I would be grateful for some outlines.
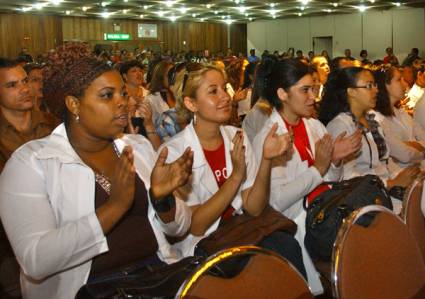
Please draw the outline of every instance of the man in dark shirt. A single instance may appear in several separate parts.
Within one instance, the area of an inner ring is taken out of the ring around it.
[[[31,95],[28,84],[28,77],[25,71],[17,62],[2,58],[0,58],[0,174],[12,153],[19,147],[28,141],[49,135],[57,123],[56,119],[43,112],[33,110],[34,104],[34,97]],[[9,243],[2,226],[0,224],[0,298],[19,294],[19,266],[16,261]]]
[[[28,84],[28,77],[24,69],[15,62],[6,59],[0,58],[0,173],[6,162],[14,151],[23,144],[31,140],[41,138],[50,134],[57,123],[54,118],[48,114],[38,111],[33,111],[34,103],[34,98],[31,96]]]

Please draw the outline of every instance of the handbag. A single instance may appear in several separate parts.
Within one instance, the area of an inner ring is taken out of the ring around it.
[[[225,221],[219,226],[217,230],[201,240],[195,247],[195,255],[200,256],[207,257],[220,251],[227,248],[249,245],[257,245],[267,236],[276,231],[285,231],[293,234],[296,232],[297,226],[294,222],[281,214],[268,205],[267,205],[259,216],[252,216],[246,213],[240,215],[236,215]]]
[[[371,205],[382,205],[392,210],[392,202],[387,190],[382,181],[378,176],[372,175],[366,175],[339,182],[323,182],[332,188],[324,192],[317,196],[307,209],[305,200],[304,205],[307,211],[306,222],[306,232],[304,244],[312,259],[316,261],[330,261],[334,243],[343,220],[355,210],[364,206]]]
[[[188,257],[173,264],[166,264],[145,266],[140,269],[129,272],[124,271],[121,277],[88,284],[81,287],[75,298],[78,299],[121,299],[128,298],[137,299],[154,298],[161,299],[174,298],[178,290],[183,283],[203,260],[203,258],[197,257]]]

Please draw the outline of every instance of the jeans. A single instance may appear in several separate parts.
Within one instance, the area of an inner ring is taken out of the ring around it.
[[[263,239],[258,246],[272,251],[280,255],[289,261],[301,274],[307,281],[307,276],[303,261],[302,255],[301,248],[297,240],[291,234],[281,231],[276,231],[271,234]]]

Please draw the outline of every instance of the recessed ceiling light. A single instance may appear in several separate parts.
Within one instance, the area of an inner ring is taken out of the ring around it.
[[[250,17],[249,20],[250,21],[252,21],[254,19]]]
[[[300,9],[300,10],[304,11],[302,10],[305,10],[306,7],[305,6],[301,6]]]
[[[309,0],[300,0],[300,1],[303,5],[307,5],[309,2]]]
[[[50,0],[51,3],[55,5],[59,5],[62,1],[63,0]]]
[[[101,6],[104,7],[108,5],[108,3],[106,2],[101,2]]]
[[[224,22],[228,25],[232,24],[233,22],[234,21],[230,19],[226,19]]]
[[[206,6],[208,9],[212,7],[212,5],[211,4],[207,4]]]
[[[160,17],[163,17],[165,13],[164,11],[159,11],[155,13]]]
[[[123,14],[127,14],[129,10],[130,9],[124,9],[122,10]]]
[[[240,13],[244,13],[247,9],[247,7],[243,6],[239,6],[238,9],[240,12]]]
[[[216,9],[216,11],[214,11],[214,14],[217,15],[219,13]]]
[[[149,7],[148,5],[144,5],[143,7],[146,11]]]
[[[128,2],[128,0],[124,0],[124,2]]]
[[[102,12],[100,15],[104,18],[110,18],[108,17],[112,14],[109,12]]]
[[[200,21],[203,22],[206,20],[204,18],[200,18]]]
[[[174,5],[174,1],[165,1],[165,5],[168,7],[172,7]]]
[[[273,15],[272,18],[275,19],[276,19],[276,15]]]
[[[194,18],[198,15],[194,13],[192,15],[193,19]]]
[[[33,7],[23,7],[21,10],[24,12],[26,12],[32,10]]]
[[[270,3],[269,6],[273,8],[274,6],[275,8],[275,3]]]
[[[143,19],[144,17],[144,15],[142,14],[138,16],[140,17],[139,18]]]
[[[177,17],[173,15],[174,16],[170,16],[169,19],[173,22],[175,22],[177,19]]]
[[[225,19],[225,16],[221,16],[221,19]]]
[[[66,15],[70,15],[71,13],[71,11],[70,10],[66,10],[65,14],[66,12]]]
[[[90,8],[86,6],[83,6],[82,9],[84,12],[88,10]]]
[[[37,3],[33,5],[35,9],[36,8],[38,10],[40,10],[46,5],[43,3]]]
[[[179,8],[179,11],[183,14],[185,14],[188,10],[188,8],[187,8],[183,6],[184,7]]]
[[[393,4],[396,6],[399,7],[401,6],[401,3],[399,2],[397,2]]]
[[[304,14],[301,13],[296,14],[300,17]]]
[[[361,5],[357,6],[357,9],[361,12],[365,12],[367,9],[368,8],[364,5]]]
[[[335,2],[331,4],[335,7],[338,7],[338,3]]]

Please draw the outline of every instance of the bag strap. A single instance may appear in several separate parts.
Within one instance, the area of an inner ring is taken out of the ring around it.
[[[316,187],[317,188],[318,186],[325,185],[329,185],[333,186],[341,182],[337,181],[325,181],[323,182]],[[304,210],[306,210],[307,212],[308,206],[308,200],[307,196],[309,195],[305,195],[303,199],[303,206]]]

